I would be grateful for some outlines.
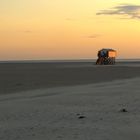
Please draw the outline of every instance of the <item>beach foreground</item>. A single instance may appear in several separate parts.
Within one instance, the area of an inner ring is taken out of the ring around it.
[[[0,89],[0,111],[1,109],[0,118],[0,139],[5,140],[58,140],[113,140],[130,140],[132,139],[139,140],[140,136],[139,132],[140,128],[140,85],[139,87],[140,79],[140,69],[139,65],[129,65],[103,66],[94,66],[89,63],[80,63],[76,65],[75,64],[62,64],[46,66],[44,68],[43,64],[38,64],[38,66],[26,64],[23,65],[19,64],[12,65],[4,64],[0,65],[1,69],[0,73],[2,77],[0,81],[1,86]],[[43,65],[40,68],[39,65]]]

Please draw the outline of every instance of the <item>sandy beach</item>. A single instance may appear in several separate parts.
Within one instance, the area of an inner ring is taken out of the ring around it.
[[[131,139],[139,140],[140,136],[139,132],[140,128],[140,85],[140,62],[120,62],[113,66],[97,66],[92,62],[51,62],[21,63],[15,62],[17,63],[0,63],[0,137],[1,140],[133,140]]]

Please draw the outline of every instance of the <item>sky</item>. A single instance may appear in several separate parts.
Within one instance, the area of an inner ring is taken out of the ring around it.
[[[118,58],[140,58],[140,0],[39,0],[0,0],[0,60],[29,60],[72,59],[93,59],[97,57],[97,50],[104,48],[112,48],[117,50]]]

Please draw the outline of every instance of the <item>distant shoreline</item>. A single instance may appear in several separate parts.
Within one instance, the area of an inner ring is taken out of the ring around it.
[[[66,63],[71,62],[96,62],[97,59],[68,59],[60,60],[62,59],[58,60],[1,60],[0,63],[56,63],[57,62],[59,63],[68,62]],[[138,59],[116,59],[116,62],[140,62],[140,58]]]

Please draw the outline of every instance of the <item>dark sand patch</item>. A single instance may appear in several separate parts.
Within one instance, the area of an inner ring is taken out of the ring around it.
[[[127,61],[127,66],[118,65],[114,66],[96,66],[91,62],[70,62],[56,63],[52,62],[54,63],[1,63],[0,66],[0,94],[12,93],[15,92],[27,90],[46,88],[53,87],[67,86],[80,85],[95,83],[101,82],[112,81],[118,79],[125,79],[129,78],[138,77],[140,76],[140,67],[135,67],[129,66]]]

